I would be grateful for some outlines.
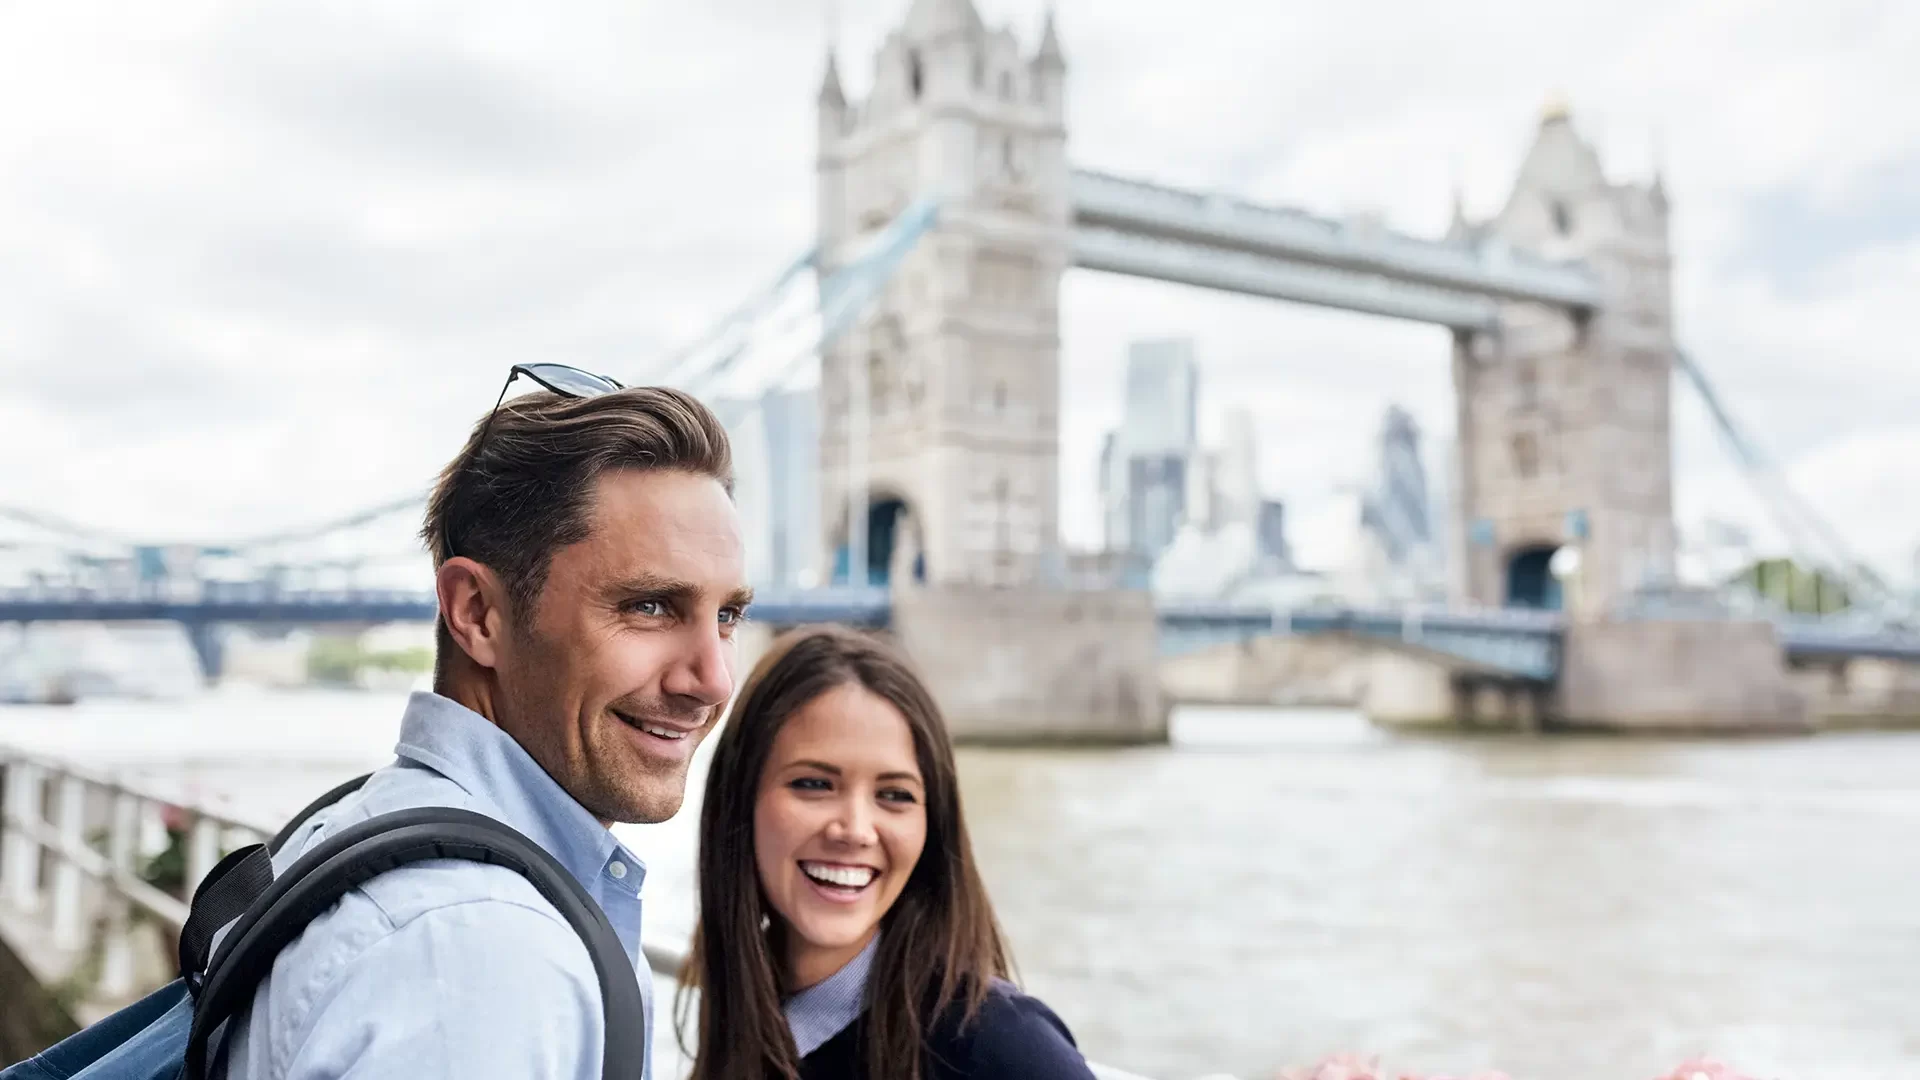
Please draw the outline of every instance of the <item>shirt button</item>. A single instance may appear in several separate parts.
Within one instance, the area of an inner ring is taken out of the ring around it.
[[[628,870],[627,866],[621,861],[615,860],[610,863],[608,871],[613,878],[617,880],[623,879],[627,876]]]

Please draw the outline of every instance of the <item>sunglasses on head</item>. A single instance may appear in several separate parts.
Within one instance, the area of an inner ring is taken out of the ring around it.
[[[513,366],[475,445],[477,449],[483,443],[507,391],[518,377],[524,375],[546,389],[564,397],[579,399],[591,398],[623,389],[623,385],[612,378],[592,373],[566,365],[550,363],[518,364]]]
[[[515,380],[523,375],[548,390],[567,398],[582,399],[595,397],[624,389],[624,385],[611,378],[566,365],[550,363],[514,364],[475,445],[476,453],[485,440],[507,392]]]

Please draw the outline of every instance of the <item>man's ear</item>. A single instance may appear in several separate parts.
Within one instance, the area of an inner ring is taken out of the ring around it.
[[[500,664],[502,643],[508,627],[507,599],[503,585],[491,569],[469,558],[455,557],[444,562],[436,574],[436,590],[442,619],[453,642],[478,666],[491,669]]]

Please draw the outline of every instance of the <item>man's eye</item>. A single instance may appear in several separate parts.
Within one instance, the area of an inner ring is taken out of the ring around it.
[[[630,612],[651,617],[664,616],[667,612],[665,602],[658,600],[639,600],[630,602],[627,606]]]
[[[720,622],[724,625],[734,625],[745,621],[747,616],[743,609],[736,607],[721,608],[720,615]]]

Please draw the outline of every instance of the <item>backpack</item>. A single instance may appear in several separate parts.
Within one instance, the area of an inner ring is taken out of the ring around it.
[[[389,870],[421,860],[459,858],[503,866],[524,876],[559,912],[586,944],[599,984],[604,1017],[603,1080],[637,1080],[643,1074],[647,1045],[643,1004],[634,968],[602,910],[574,877],[538,845],[505,824],[470,811],[444,807],[411,808],[377,816],[327,838],[275,878],[271,858],[310,816],[362,786],[364,775],[331,790],[295,816],[268,844],[246,846],[226,856],[196,889],[179,943],[181,978],[31,1058],[0,1071],[0,1080],[206,1080],[219,1057],[216,1038],[237,1012],[245,1008],[279,952],[348,891]],[[213,948],[219,930],[233,927]]]

